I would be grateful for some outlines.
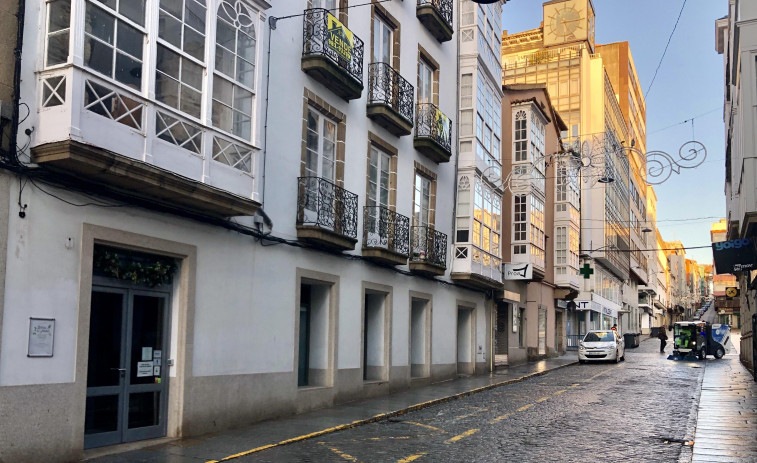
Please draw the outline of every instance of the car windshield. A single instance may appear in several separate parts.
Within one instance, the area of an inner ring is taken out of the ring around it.
[[[599,331],[587,333],[584,339],[584,342],[611,342],[615,340],[614,335],[612,331]]]

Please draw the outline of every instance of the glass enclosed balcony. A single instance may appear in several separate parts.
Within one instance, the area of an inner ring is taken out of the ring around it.
[[[420,21],[439,42],[451,41],[454,31],[452,20],[453,14],[453,0],[417,0],[416,15]]]
[[[407,261],[409,253],[409,225],[410,221],[408,217],[382,206],[365,206],[364,211],[363,256],[376,261],[393,265],[404,265]]]
[[[451,156],[452,146],[452,121],[440,111],[438,107],[430,103],[421,103],[417,105],[415,130],[414,147],[436,163],[449,162]]]
[[[298,183],[297,235],[298,239],[329,248],[339,250],[353,250],[357,241],[357,226],[358,196],[344,189],[325,179],[318,177],[299,177]]]
[[[487,289],[502,289],[502,262],[501,258],[487,252],[472,244],[456,244],[454,247],[455,251],[451,277],[454,280],[473,287]]]
[[[369,64],[369,91],[367,107],[367,116],[396,136],[408,135],[412,132],[413,122],[413,113],[414,87],[387,63],[379,62]]]
[[[363,89],[363,63],[364,45],[362,40],[346,27],[333,15],[326,9],[317,8],[305,10],[303,25],[303,49],[301,63],[302,70],[321,83],[342,98],[349,101],[360,97]]]
[[[414,272],[431,276],[440,276],[444,274],[446,270],[447,242],[447,235],[436,230],[428,226],[411,226],[410,270]]]

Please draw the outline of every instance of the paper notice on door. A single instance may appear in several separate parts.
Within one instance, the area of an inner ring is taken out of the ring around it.
[[[154,366],[153,369],[153,376],[160,376],[160,371],[161,367],[159,366]]]
[[[152,347],[142,347],[142,356],[141,360],[144,361],[152,361],[153,359],[153,351]]]
[[[153,361],[147,362],[137,362],[137,377],[144,377],[153,376]]]
[[[156,363],[160,363],[160,361],[162,357],[162,351],[160,350],[154,350],[153,353],[153,359]]]

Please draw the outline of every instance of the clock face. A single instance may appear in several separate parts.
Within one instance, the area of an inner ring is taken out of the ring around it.
[[[550,19],[550,32],[559,37],[568,37],[580,26],[581,17],[579,13],[575,8],[566,6],[566,7],[556,10]]]

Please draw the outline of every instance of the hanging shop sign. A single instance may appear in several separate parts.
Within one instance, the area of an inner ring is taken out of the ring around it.
[[[757,269],[757,251],[754,240],[750,238],[741,238],[741,239],[712,243],[713,255],[717,274],[730,274],[750,270]]]
[[[503,263],[503,275],[505,280],[531,280],[533,277],[533,268],[531,264],[517,263]]]
[[[327,17],[327,46],[337,53],[338,56],[350,62],[352,58],[352,52],[354,44],[354,37],[352,32],[348,29],[332,14],[328,12]]]

